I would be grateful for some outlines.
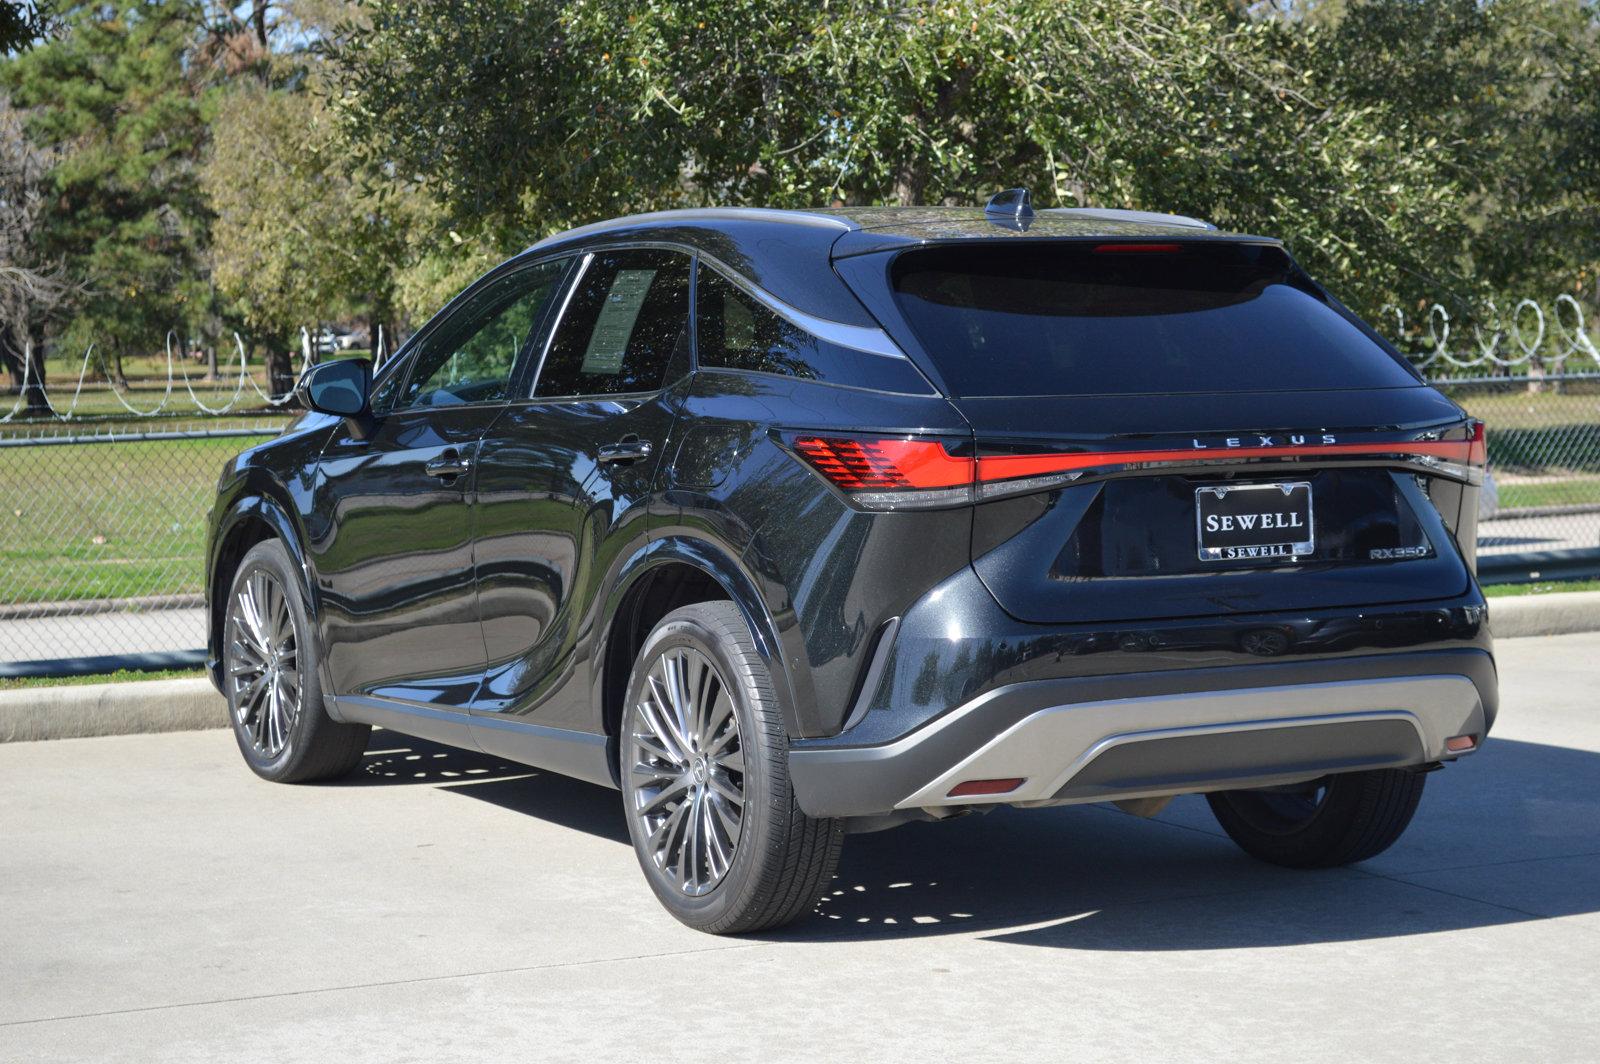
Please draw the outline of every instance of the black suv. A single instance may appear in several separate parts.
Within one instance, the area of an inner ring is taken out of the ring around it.
[[[691,210],[622,218],[544,240],[473,283],[375,373],[366,361],[327,361],[301,381],[308,414],[226,466],[209,526],[210,672],[229,700],[240,749],[256,773],[280,782],[334,778],[357,765],[373,724],[616,787],[649,886],[679,920],[714,933],[771,928],[804,914],[827,885],[844,834],[994,808],[1106,801],[1148,816],[1176,794],[1204,792],[1224,829],[1251,855],[1300,868],[1358,861],[1390,846],[1411,819],[1428,771],[1479,747],[1496,714],[1496,673],[1473,553],[1484,431],[1300,269],[1276,240],[1230,234],[1189,218],[1109,210],[1034,210],[1017,190],[981,209]]]

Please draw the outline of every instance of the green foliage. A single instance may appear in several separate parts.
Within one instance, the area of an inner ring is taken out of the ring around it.
[[[20,50],[32,44],[45,30],[46,17],[39,4],[30,0],[0,0],[0,55],[15,50]]]
[[[301,325],[349,313],[356,304],[375,298],[387,303],[391,264],[404,240],[401,228],[371,203],[351,176],[348,161],[329,121],[322,98],[312,92],[275,89],[248,79],[221,96],[212,129],[214,145],[200,176],[215,215],[212,252],[215,281],[255,333],[284,345]]]
[[[1142,207],[1202,215],[1225,226],[1286,236],[1301,259],[1370,316],[1386,303],[1561,282],[1597,253],[1567,231],[1573,218],[1592,217],[1597,190],[1572,179],[1589,165],[1570,114],[1594,102],[1595,13],[1577,0],[1367,0],[1305,17],[1256,16],[1230,0],[1017,0],[1013,3],[730,0],[636,4],[605,0],[448,0],[419,7],[400,0],[374,0],[362,9],[371,27],[334,48],[341,111],[356,149],[423,182],[457,229],[506,250],[552,229],[628,210],[695,204],[976,203],[1000,187],[1027,184],[1044,204]]]
[[[301,0],[220,6],[189,0],[114,0],[48,6],[56,28],[29,52],[0,61],[0,86],[27,115],[28,136],[53,159],[33,248],[81,289],[52,328],[61,349],[156,350],[167,330],[215,329],[224,308],[279,350],[302,323],[354,313],[415,324],[502,256],[556,229],[633,211],[694,205],[976,204],[1001,187],[1028,185],[1040,204],[1132,207],[1197,214],[1228,228],[1282,235],[1305,265],[1366,316],[1440,297],[1467,306],[1595,284],[1600,270],[1600,15],[1592,0],[1120,0],[647,0]]]
[[[75,5],[61,11],[63,32],[0,68],[0,80],[18,107],[30,108],[29,135],[60,154],[47,182],[55,203],[44,219],[40,244],[43,257],[63,260],[85,290],[73,303],[60,339],[67,348],[81,350],[91,342],[112,355],[160,347],[167,330],[194,324],[206,311],[207,291],[201,266],[209,219],[194,165],[205,140],[206,117],[203,88],[191,79],[187,55],[199,9],[191,0],[124,0],[120,3]]]

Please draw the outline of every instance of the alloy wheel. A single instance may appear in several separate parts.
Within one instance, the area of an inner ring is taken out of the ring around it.
[[[277,757],[287,744],[289,733],[300,711],[301,691],[297,638],[285,590],[273,575],[259,568],[249,574],[235,596],[229,616],[225,660],[232,707],[238,724],[260,754],[268,760]]]
[[[745,814],[744,761],[734,697],[717,668],[705,654],[691,647],[670,647],[650,665],[642,692],[629,717],[624,755],[629,806],[657,873],[682,894],[696,897],[710,892],[726,874],[736,854]]]

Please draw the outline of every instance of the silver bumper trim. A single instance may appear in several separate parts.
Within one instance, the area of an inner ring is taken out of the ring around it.
[[[1194,735],[1238,733],[1306,726],[1404,720],[1416,730],[1423,763],[1453,756],[1444,747],[1447,738],[1461,734],[1484,735],[1484,711],[1473,681],[1458,675],[1422,676],[1342,681],[1107,700],[1050,707],[1030,714],[895,803],[900,810],[962,805],[1051,801],[1074,777],[1107,750],[1130,744]],[[965,780],[1023,778],[1020,787],[1007,793],[950,798],[949,791]],[[956,711],[960,714],[983,712],[983,700]]]

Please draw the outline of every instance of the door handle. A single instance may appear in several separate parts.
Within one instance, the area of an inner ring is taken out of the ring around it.
[[[424,471],[427,475],[447,480],[464,475],[470,471],[470,461],[452,448],[444,451],[438,457],[428,460],[424,465]]]
[[[649,457],[653,449],[649,440],[642,440],[635,436],[631,436],[614,443],[600,446],[597,455],[597,461],[602,464],[615,463],[628,463]]]

